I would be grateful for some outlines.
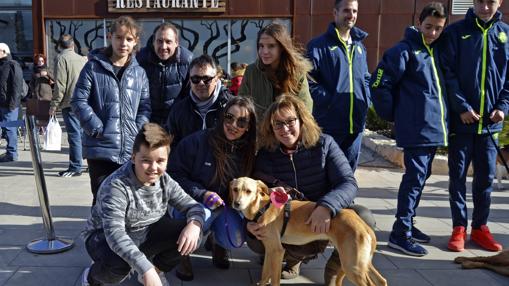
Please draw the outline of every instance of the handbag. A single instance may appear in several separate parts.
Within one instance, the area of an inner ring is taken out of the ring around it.
[[[55,115],[51,116],[50,120],[46,128],[46,131],[44,143],[44,149],[50,151],[60,151],[61,149],[61,144],[62,130],[58,121]]]

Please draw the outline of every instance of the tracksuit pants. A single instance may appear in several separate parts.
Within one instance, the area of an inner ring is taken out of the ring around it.
[[[496,172],[496,158],[497,154],[496,147],[488,134],[483,134],[457,133],[450,136],[449,143],[449,198],[453,223],[453,227],[461,226],[467,227],[468,219],[466,197],[466,181],[467,173],[470,162],[472,162],[474,173],[472,185],[472,197],[474,207],[472,217],[472,228],[478,228],[482,225],[487,224],[488,217],[490,212],[492,185]]]
[[[419,204],[423,189],[426,181],[431,174],[432,162],[436,152],[437,146],[431,146],[429,147],[418,147],[404,148],[404,154],[405,174],[403,175],[398,194],[397,210],[395,224],[394,222],[392,232],[395,234],[402,235],[411,230],[412,226],[412,219],[416,214],[416,210]]]

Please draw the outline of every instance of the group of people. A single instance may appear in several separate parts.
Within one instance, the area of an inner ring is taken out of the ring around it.
[[[70,139],[81,148],[79,152],[70,151],[70,166],[62,176],[81,174],[81,158],[87,158],[93,199],[91,215],[84,233],[86,248],[94,263],[83,272],[82,285],[98,285],[121,282],[134,269],[143,285],[168,285],[164,273],[175,267],[181,280],[192,280],[194,276],[190,255],[207,236],[205,245],[212,250],[213,264],[219,268],[229,268],[228,250],[246,243],[254,252],[264,254],[262,240],[266,238],[265,226],[254,222],[245,222],[240,214],[228,207],[228,182],[235,177],[249,176],[262,180],[276,192],[287,186],[296,189],[317,205],[307,222],[314,232],[328,232],[330,219],[344,208],[353,208],[372,228],[376,224],[369,210],[354,203],[358,187],[354,175],[357,166],[367,111],[372,102],[379,116],[395,122],[397,144],[404,149],[405,170],[399,190],[396,218],[388,245],[411,255],[421,256],[428,253],[420,244],[432,239],[415,226],[416,210],[438,146],[449,146],[450,201],[454,229],[447,247],[453,251],[464,251],[467,230],[466,175],[470,161],[474,163],[472,240],[486,250],[499,251],[502,247],[492,236],[487,226],[496,155],[495,142],[490,136],[500,131],[509,103],[506,82],[509,54],[508,38],[509,26],[501,21],[500,0],[476,0],[464,19],[445,28],[447,13],[443,4],[434,1],[423,8],[416,26],[407,28],[404,39],[386,52],[375,71],[370,75],[367,63],[367,52],[362,42],[368,34],[355,26],[359,8],[359,0],[334,0],[334,19],[325,33],[310,41],[305,54],[296,46],[284,25],[273,23],[259,30],[257,41],[257,61],[239,68],[242,79],[231,92],[221,81],[222,71],[209,55],[196,56],[180,45],[177,27],[166,22],[156,27],[146,46],[137,53],[141,28],[129,15],[112,20],[108,37],[110,46],[91,51],[86,62],[81,56],[64,56],[73,53],[72,37],[64,34],[59,43],[62,51],[56,62],[55,77],[45,70],[44,62],[37,67],[38,76],[55,85],[50,108],[51,115],[61,108],[66,127],[77,131]],[[284,245],[286,263],[281,275],[287,279],[298,277],[301,265],[325,250],[328,241],[319,241],[302,246]],[[341,263],[336,249],[325,265],[324,280],[326,285],[335,285],[335,271]],[[64,82],[58,74],[77,70],[79,75]],[[14,110],[1,106],[2,119]]]

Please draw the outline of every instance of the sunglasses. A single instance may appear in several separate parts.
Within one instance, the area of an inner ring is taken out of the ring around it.
[[[225,113],[224,117],[224,121],[226,124],[233,125],[235,121],[238,128],[244,129],[248,127],[249,125],[249,119],[245,117],[235,118],[235,116],[233,114],[229,113]]]
[[[211,76],[191,76],[190,79],[193,84],[200,84],[198,83],[202,82],[206,85],[209,85],[211,82],[215,77],[216,76],[209,77]]]
[[[280,130],[285,126],[289,128],[293,127],[295,126],[298,119],[299,118],[290,118],[290,119],[283,121],[274,121],[273,124],[273,128],[276,130]]]

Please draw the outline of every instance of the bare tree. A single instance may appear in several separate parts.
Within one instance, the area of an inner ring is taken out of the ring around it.
[[[75,45],[76,45],[77,50],[78,54],[82,54],[81,48],[81,44],[77,37],[76,36],[77,31],[83,26],[83,22],[82,21],[76,22],[71,20],[69,26],[69,34],[71,34],[73,36]]]
[[[103,28],[103,24],[97,21],[95,21],[95,27],[91,29],[84,33],[84,37],[85,45],[88,49],[90,52],[93,48],[93,43],[98,39],[104,39],[104,37],[101,32],[100,34],[99,31]],[[92,33],[92,37],[89,41],[89,38]]]
[[[248,20],[242,20],[240,24],[240,36],[236,38],[235,38],[232,33],[231,38],[231,43],[232,45],[231,50],[231,54],[237,53],[240,49],[240,43],[244,42],[247,38],[245,31],[249,22]],[[219,45],[215,48],[212,54],[212,56],[218,60],[219,59],[227,56],[227,50],[221,53],[220,52],[229,46],[227,41]],[[223,28],[226,34],[227,32],[228,34],[228,24],[226,24]],[[231,25],[233,28],[233,25],[238,22],[235,20],[231,20]]]
[[[188,48],[190,51],[194,51],[198,43],[199,39],[199,33],[191,29],[184,26],[184,22],[185,21],[181,20],[181,24],[179,24],[173,21],[169,22],[176,26],[179,31],[180,35],[180,41],[181,43],[183,39],[188,44]],[[192,35],[192,39],[187,37],[186,33],[183,32],[188,32]]]
[[[201,21],[200,24],[206,28],[209,32],[209,38],[204,42],[203,47],[203,52],[204,54],[208,54],[208,50],[210,45],[217,39],[220,37],[220,32],[218,22],[218,21],[213,20],[215,21]]]

